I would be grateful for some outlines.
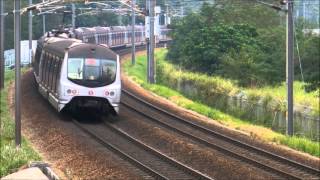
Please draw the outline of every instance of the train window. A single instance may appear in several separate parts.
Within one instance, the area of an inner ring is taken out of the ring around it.
[[[53,56],[51,60],[52,62],[51,68],[49,69],[51,69],[50,82],[50,87],[53,92],[55,89],[55,81],[54,83],[55,79],[54,77],[55,77],[56,62],[56,56]]]
[[[42,68],[43,72],[43,78],[42,76],[43,79],[42,80],[45,86],[46,84],[46,77],[47,73],[48,59],[48,54],[49,53],[45,52],[43,58],[42,62],[43,60],[43,70]]]
[[[100,61],[95,59],[85,59],[85,75],[84,79],[87,80],[96,80],[99,78],[100,70],[99,72],[100,65]]]
[[[107,85],[113,83],[115,79],[116,75],[116,61],[114,60],[97,59],[89,58],[69,58],[68,63],[68,79],[78,84],[90,87],[97,87]]]
[[[49,60],[50,56],[48,52],[47,54],[46,59],[47,64],[46,62],[46,72],[45,76],[46,74],[45,79],[46,85],[48,88],[49,84],[49,80],[48,82],[49,78],[48,79],[49,75],[50,71],[49,73],[50,62],[50,58]]]
[[[38,45],[36,51],[34,60],[33,64],[34,62],[35,71],[37,76],[39,76],[39,67],[41,55],[41,51],[42,49],[40,45]]]
[[[56,83],[57,79],[56,81],[57,74],[56,76],[57,72],[58,64],[59,62],[57,61],[59,61],[57,56],[55,56],[54,61],[53,71],[52,80],[52,88],[53,92],[56,92]]]
[[[44,62],[45,56],[45,52],[43,52],[41,56],[41,61],[40,59],[41,67],[41,80],[43,83],[44,78],[44,74],[45,60]]]
[[[69,58],[68,61],[68,78],[73,79],[83,79],[83,58]]]
[[[58,91],[58,85],[60,81],[61,67],[62,62],[61,58],[58,57],[58,64],[57,68],[56,81],[56,88],[55,86],[56,91],[55,89],[56,95]]]
[[[51,89],[52,85],[52,77],[51,79],[52,75],[53,60],[53,55],[51,54],[49,54],[48,59],[48,67],[47,72],[48,70],[47,80],[48,88]]]
[[[101,62],[102,73],[101,77],[102,81],[110,83],[114,81],[116,76],[116,62],[114,61],[106,60],[102,60]]]

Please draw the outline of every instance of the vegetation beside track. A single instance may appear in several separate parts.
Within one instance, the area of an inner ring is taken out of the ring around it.
[[[20,149],[15,148],[15,124],[10,112],[9,104],[8,99],[9,85],[13,82],[14,78],[14,71],[5,71],[5,89],[1,91],[0,98],[0,115],[1,119],[0,120],[1,124],[0,139],[0,178],[16,171],[20,167],[30,161],[35,161],[40,160],[40,156],[35,152],[25,138],[22,138],[22,145]],[[24,72],[27,70],[25,69],[22,71]]]
[[[233,116],[229,115],[218,110],[196,101],[192,101],[177,91],[169,88],[162,83],[158,81],[158,84],[147,84],[146,74],[147,70],[146,65],[146,56],[138,56],[135,67],[131,65],[131,61],[126,61],[124,64],[124,70],[132,79],[143,87],[155,93],[168,99],[178,105],[187,109],[192,110],[206,116],[219,122],[229,127],[245,132],[254,138],[256,138],[267,142],[271,142],[284,145],[300,151],[308,153],[315,156],[320,157],[320,147],[319,143],[306,138],[300,137],[289,137],[280,133],[273,131],[269,128],[254,124],[248,120],[244,119],[237,118]],[[157,66],[165,64],[170,65],[168,62],[164,61],[165,55],[167,51],[163,49],[156,51]],[[228,81],[223,81],[223,79],[220,79],[222,88],[227,87],[233,88],[232,82]],[[256,91],[259,93],[263,91]],[[276,92],[276,89],[272,90]]]

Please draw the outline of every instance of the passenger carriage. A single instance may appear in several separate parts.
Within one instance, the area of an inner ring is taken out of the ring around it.
[[[83,43],[79,40],[61,37],[43,37],[38,44],[33,65],[35,77],[38,85],[38,89],[41,95],[48,100],[53,107],[59,112],[67,107],[73,110],[79,107],[91,107],[96,108],[104,112],[109,112],[116,115],[119,111],[119,107],[121,92],[121,86],[119,56],[112,51],[105,45],[100,45]]]

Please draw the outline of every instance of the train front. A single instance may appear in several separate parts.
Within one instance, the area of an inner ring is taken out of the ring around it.
[[[65,58],[62,72],[60,92],[61,96],[59,106],[59,111],[67,107],[74,111],[84,108],[91,108],[107,113],[118,114],[121,92],[121,82],[120,71],[119,56],[105,46],[90,44],[80,44],[71,47],[67,52]]]

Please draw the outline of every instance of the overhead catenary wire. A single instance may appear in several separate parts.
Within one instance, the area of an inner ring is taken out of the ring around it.
[[[299,42],[298,42],[296,29],[294,21],[293,20],[294,31],[295,41],[297,52],[299,63],[300,71],[303,84],[305,84],[303,72],[302,63],[300,53],[299,46]],[[304,90],[305,92],[305,87]]]

